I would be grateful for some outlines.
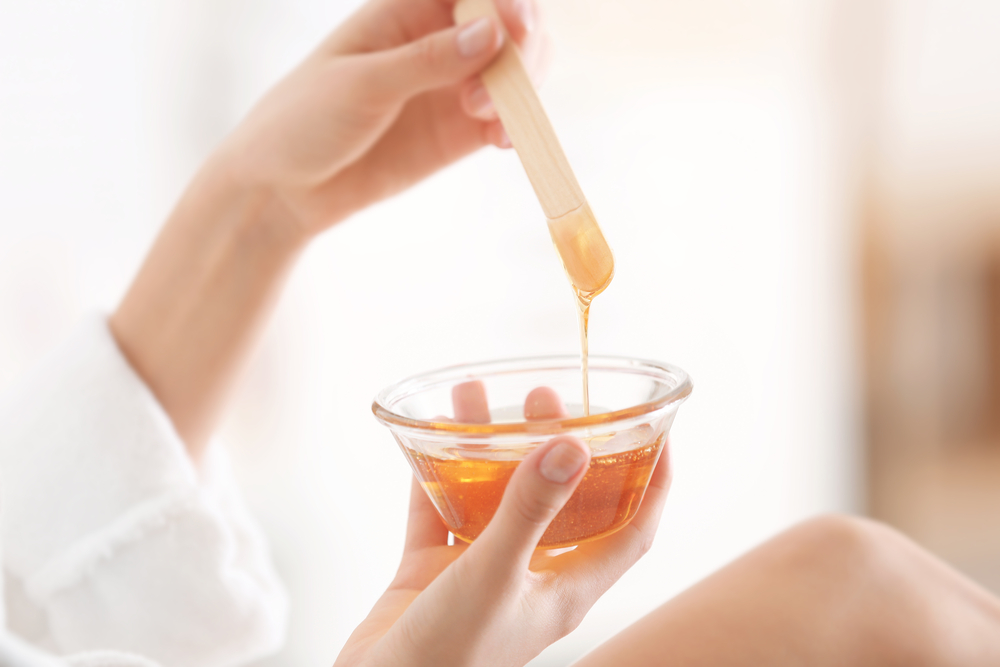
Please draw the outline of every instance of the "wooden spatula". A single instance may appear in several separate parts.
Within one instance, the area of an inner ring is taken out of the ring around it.
[[[548,221],[550,233],[573,285],[581,297],[588,300],[605,289],[611,281],[614,271],[613,255],[576,179],[522,62],[517,46],[507,34],[500,56],[480,75],[503,125],[523,165]],[[456,23],[461,24],[485,16],[490,16],[503,26],[492,0],[460,0],[453,9]]]

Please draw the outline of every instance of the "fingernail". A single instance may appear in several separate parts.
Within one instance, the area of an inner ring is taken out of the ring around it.
[[[516,0],[514,6],[515,10],[519,17],[526,33],[530,32],[533,30],[535,23],[534,9],[530,0]]]
[[[470,93],[468,99],[470,107],[475,115],[485,115],[493,111],[493,103],[484,86],[480,85]]]
[[[457,35],[457,47],[459,52],[463,57],[470,58],[480,55],[493,44],[496,38],[491,18],[483,17],[472,22],[462,28]]]
[[[562,442],[553,447],[543,458],[539,466],[539,470],[544,478],[555,483],[564,484],[574,477],[581,469],[587,460],[586,454],[577,447],[567,442]]]
[[[503,148],[512,148],[512,143],[508,135],[505,130],[506,129],[501,129],[500,133],[501,132],[498,144],[498,147]]]

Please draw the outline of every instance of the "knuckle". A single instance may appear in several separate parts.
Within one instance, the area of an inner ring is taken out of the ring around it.
[[[579,605],[569,605],[564,609],[560,615],[560,620],[556,628],[556,633],[559,638],[566,637],[579,627],[586,615],[586,610],[579,608]]]
[[[648,553],[651,549],[655,540],[655,535],[640,531],[641,535],[638,546],[638,553],[640,558]]]
[[[415,41],[410,48],[412,60],[419,66],[423,68],[433,69],[441,62],[442,58],[441,50],[437,40],[429,38]]]
[[[557,639],[567,636],[579,627],[589,610],[590,605],[584,603],[577,595],[569,594],[557,596],[551,616],[554,620],[553,632]]]
[[[634,553],[633,562],[637,561],[649,552],[653,545],[655,538],[655,532],[644,530],[639,526],[634,523],[629,523],[628,528],[633,531],[632,542]]]

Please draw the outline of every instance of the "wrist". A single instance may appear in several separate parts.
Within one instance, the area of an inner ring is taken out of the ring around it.
[[[185,194],[184,199],[192,198],[200,207],[213,209],[219,213],[213,220],[243,243],[257,242],[277,256],[285,254],[297,254],[314,236],[277,185],[259,177],[245,166],[251,159],[225,145],[208,159]]]
[[[168,220],[109,325],[125,356],[157,397],[194,458],[198,458],[213,429],[233,379],[252,348],[261,324],[277,296],[284,278],[308,238],[270,188],[244,180],[222,152],[211,157],[192,182]]]
[[[296,161],[284,155],[283,142],[273,136],[251,116],[229,136],[212,156],[204,170],[216,184],[226,191],[240,193],[260,206],[259,219],[254,221],[255,226],[262,225],[267,232],[276,233],[301,247],[324,230],[348,216],[354,210],[346,210],[341,196],[333,200],[324,194],[309,169],[294,165]]]

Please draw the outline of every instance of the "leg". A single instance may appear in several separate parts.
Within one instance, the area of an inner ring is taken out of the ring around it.
[[[799,525],[768,542],[674,598],[580,660],[574,667],[611,667],[617,665],[664,667],[790,665],[1000,665],[1000,602],[890,528],[868,521],[843,517],[824,517]]]

